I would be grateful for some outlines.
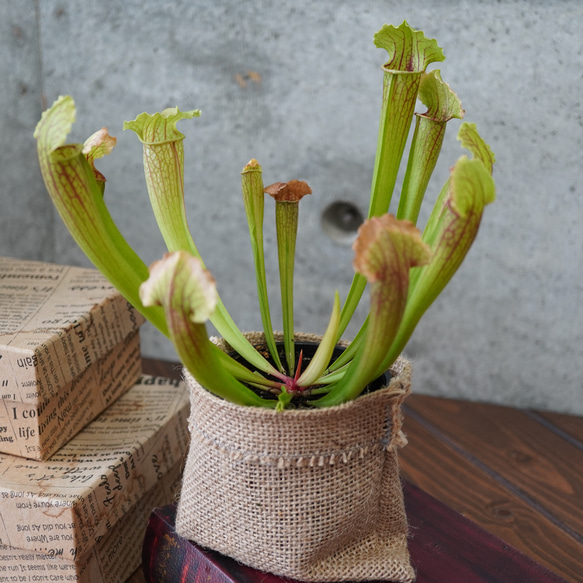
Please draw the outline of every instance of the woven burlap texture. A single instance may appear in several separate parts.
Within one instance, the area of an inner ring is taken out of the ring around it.
[[[343,405],[319,410],[287,410],[279,414],[272,410],[234,405],[210,394],[186,373],[191,400],[190,429],[191,437],[177,513],[176,529],[178,534],[257,569],[305,581],[345,581],[384,580],[407,583],[415,580],[407,548],[407,523],[398,466],[397,447],[405,442],[401,432],[401,405],[410,390],[410,364],[400,357],[392,368],[393,377],[387,387]],[[257,346],[264,338],[259,332],[247,336]],[[319,339],[310,335],[296,335],[296,341]]]

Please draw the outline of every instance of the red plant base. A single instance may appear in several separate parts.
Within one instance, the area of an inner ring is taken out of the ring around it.
[[[417,573],[417,583],[565,583],[564,579],[556,575],[411,484],[404,482],[405,501],[412,537],[409,544],[412,563]],[[292,580],[260,572],[213,551],[206,550],[178,536],[174,530],[175,504],[153,510],[143,544],[143,567],[145,578],[148,583],[245,583],[291,583]]]

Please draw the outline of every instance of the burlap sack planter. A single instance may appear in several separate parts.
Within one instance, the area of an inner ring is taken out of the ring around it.
[[[310,409],[276,411],[235,405],[213,396],[186,373],[191,399],[190,431],[191,443],[186,462],[177,515],[176,531],[182,536],[260,570],[305,581],[338,581],[387,580],[405,583],[415,579],[407,548],[407,525],[396,449],[405,442],[401,433],[401,405],[410,390],[410,364],[400,357],[391,370],[393,376],[386,387],[343,405],[320,410]],[[298,334],[297,341],[314,337]],[[251,339],[258,341],[262,336],[254,334]]]

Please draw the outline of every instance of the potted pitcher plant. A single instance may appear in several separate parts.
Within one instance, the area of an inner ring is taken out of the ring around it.
[[[244,334],[238,328],[220,298],[214,278],[205,267],[187,225],[185,209],[183,135],[175,128],[178,121],[197,117],[199,112],[171,108],[152,115],[143,113],[123,127],[135,132],[143,145],[144,170],[151,205],[168,250],[164,256],[148,268],[124,239],[109,214],[104,197],[105,177],[94,167],[97,159],[113,150],[115,140],[104,127],[82,144],[65,142],[76,116],[72,97],[60,97],[43,115],[35,131],[40,166],[46,187],[68,230],[92,262],[143,315],[171,340],[183,365],[191,397],[190,444],[178,506],[177,530],[181,535],[259,569],[307,581],[373,580],[414,581],[407,549],[407,524],[399,475],[397,448],[406,442],[401,431],[401,405],[410,390],[411,365],[401,354],[421,317],[439,295],[463,261],[476,236],[485,206],[494,200],[493,154],[473,124],[462,122],[457,137],[467,152],[455,162],[423,229],[417,226],[422,201],[441,149],[448,120],[465,116],[459,99],[430,64],[445,60],[439,44],[403,22],[399,27],[385,25],[374,35],[375,46],[386,50],[380,126],[368,214],[354,243],[354,279],[346,298],[331,298],[331,314],[326,330],[299,334],[293,327],[293,273],[299,209],[302,198],[312,192],[308,183],[293,179],[264,186],[261,165],[253,159],[240,172],[255,269],[262,331]],[[265,194],[274,201],[283,320],[274,333],[269,307],[263,240]],[[341,339],[367,286],[369,291],[369,314],[351,343]],[[413,132],[396,213],[388,212],[411,127]],[[205,322],[212,323],[221,337],[209,338]],[[414,113],[418,99],[427,111]]]

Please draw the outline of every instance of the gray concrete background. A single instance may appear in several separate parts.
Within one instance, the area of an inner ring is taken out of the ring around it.
[[[187,208],[192,232],[228,308],[242,329],[259,328],[250,250],[240,190],[240,169],[254,156],[263,166],[265,184],[297,178],[307,180],[315,193],[302,202],[296,280],[296,328],[319,333],[325,328],[335,288],[344,296],[352,277],[350,247],[333,242],[321,228],[320,215],[331,201],[348,201],[366,212],[376,145],[384,52],[374,47],[371,36],[385,23],[398,25],[405,19],[442,45],[447,59],[436,67],[462,100],[467,120],[475,123],[496,154],[497,202],[486,210],[480,234],[463,267],[419,325],[406,351],[415,361],[414,391],[583,414],[583,229],[582,90],[583,70],[583,6],[578,0],[549,2],[472,0],[340,2],[336,0],[231,1],[45,0],[3,0],[0,4],[0,255],[84,265],[88,264],[54,214],[37,169],[33,130],[43,108],[62,93],[75,97],[79,116],[71,137],[79,142],[104,125],[119,139],[115,152],[99,166],[109,179],[106,197],[120,228],[148,264],[165,251],[149,208],[141,166],[141,146],[133,133],[122,131],[123,121],[170,106],[202,109],[202,118],[179,123],[185,135]],[[431,202],[461,151],[455,137],[459,123],[452,122],[427,199]],[[143,353],[148,356],[175,358],[170,344],[148,327],[143,332]],[[280,322],[273,229],[266,230],[274,323]]]

